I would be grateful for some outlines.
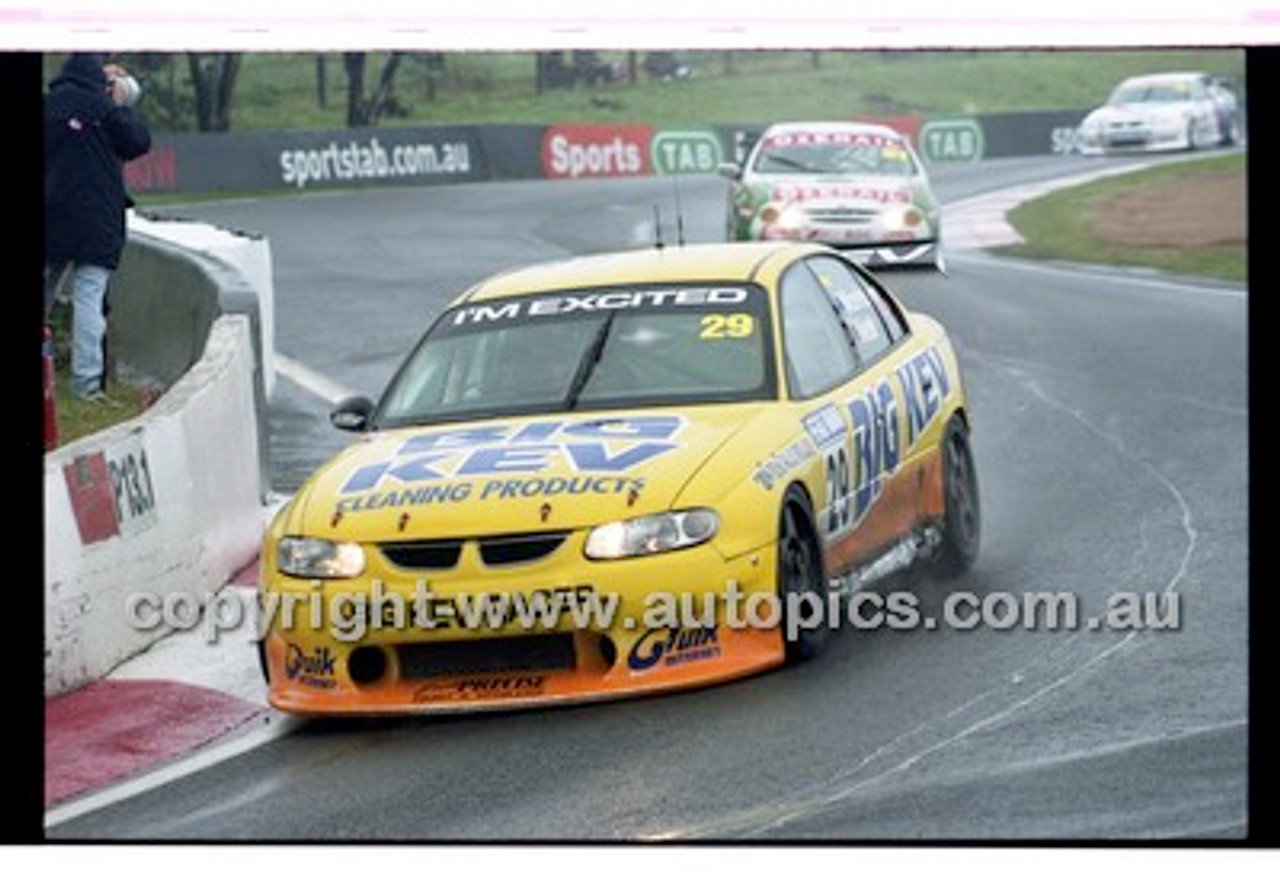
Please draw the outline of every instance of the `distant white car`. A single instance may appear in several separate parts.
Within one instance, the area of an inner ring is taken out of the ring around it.
[[[1126,79],[1115,88],[1105,104],[1089,113],[1078,127],[1078,147],[1083,154],[1101,154],[1114,152],[1192,150],[1235,144],[1240,138],[1240,116],[1236,97],[1219,79],[1202,72],[1172,72],[1146,75]]]

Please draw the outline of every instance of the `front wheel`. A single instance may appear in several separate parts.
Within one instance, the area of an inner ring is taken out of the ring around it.
[[[967,572],[976,559],[980,540],[980,506],[977,476],[970,446],[967,426],[961,416],[953,415],[946,426],[941,446],[942,460],[944,512],[942,524],[942,539],[932,567],[934,575],[946,579],[955,578]]]
[[[806,498],[793,489],[784,500],[779,519],[777,550],[777,576],[787,662],[805,661],[816,657],[824,646],[829,632],[826,611],[819,603],[827,604],[825,572],[812,513]]]

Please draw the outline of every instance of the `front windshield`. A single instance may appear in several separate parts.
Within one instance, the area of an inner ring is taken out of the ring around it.
[[[772,398],[774,391],[766,295],[757,285],[699,285],[628,286],[592,292],[562,292],[460,305],[444,315],[414,351],[385,393],[374,425],[382,427],[555,411],[655,405],[677,405]]]
[[[754,172],[773,174],[806,174],[909,177],[917,172],[911,156],[899,139],[876,134],[854,133],[784,133],[764,137],[752,168]]]
[[[1179,82],[1152,83],[1122,84],[1112,93],[1108,104],[1133,104],[1178,102],[1187,100],[1191,94],[1190,84]]]

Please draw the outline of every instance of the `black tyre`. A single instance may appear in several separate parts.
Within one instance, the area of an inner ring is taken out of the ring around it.
[[[258,663],[263,682],[269,685],[270,679],[268,665],[268,660],[266,650],[266,642],[265,637],[257,641],[255,648],[257,652]]]
[[[804,661],[816,657],[824,646],[829,633],[825,610],[818,616],[822,619],[812,629],[805,625],[812,624],[816,605],[813,597],[802,594],[815,594],[826,602],[827,587],[821,551],[817,541],[816,526],[807,498],[794,488],[784,499],[779,519],[777,567],[778,593],[781,598],[782,629],[788,662]],[[787,632],[794,622],[802,625],[794,635]],[[793,618],[791,610],[797,610]]]
[[[967,425],[959,415],[953,415],[947,423],[941,445],[943,482],[944,512],[942,527],[942,540],[932,565],[932,574],[943,579],[955,578],[967,572],[977,558],[980,541],[981,517],[978,482],[970,445]]]

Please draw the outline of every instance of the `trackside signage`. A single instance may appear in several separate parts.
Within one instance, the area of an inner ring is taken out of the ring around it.
[[[660,174],[681,174],[714,173],[721,162],[723,157],[719,138],[715,133],[704,131],[661,131],[654,136],[650,148],[654,171]]]
[[[984,152],[984,140],[982,126],[975,120],[967,119],[931,121],[924,124],[920,134],[920,148],[927,162],[974,162],[982,159]]]
[[[546,128],[543,136],[541,155],[543,175],[551,179],[567,179],[648,175],[653,172],[649,151],[653,129],[651,125],[590,125],[564,124]]]
[[[381,181],[411,182],[470,178],[473,170],[473,146],[471,140],[460,134],[425,135],[406,138],[393,130],[375,133],[359,133],[317,141],[310,140],[281,148],[278,157],[281,183],[301,189],[306,187]]]
[[[134,435],[112,444],[102,451],[79,456],[63,466],[63,474],[82,543],[89,544],[119,535],[131,536],[156,525],[157,500],[152,481],[148,456],[140,436]]]

